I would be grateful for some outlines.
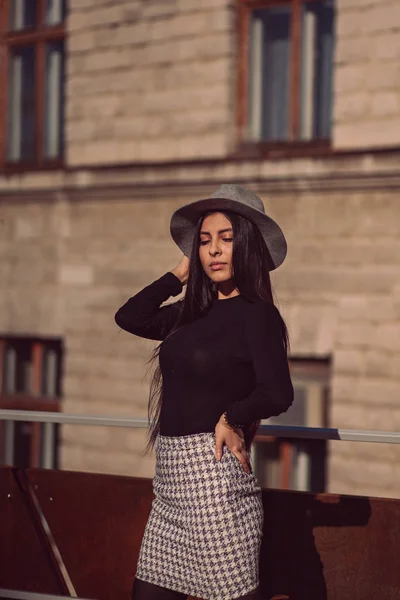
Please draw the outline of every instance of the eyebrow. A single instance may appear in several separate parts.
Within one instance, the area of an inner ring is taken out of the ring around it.
[[[220,234],[227,232],[231,232],[234,230],[231,228],[226,228],[218,231],[217,233]],[[210,232],[206,231],[202,231],[201,230],[200,235],[211,235]]]

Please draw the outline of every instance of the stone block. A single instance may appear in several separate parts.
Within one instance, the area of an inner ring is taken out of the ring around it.
[[[398,60],[392,61],[371,62],[366,69],[365,89],[368,91],[373,92],[377,94],[381,93],[385,90],[389,90],[398,93],[398,87],[397,83],[400,78],[400,65]],[[387,102],[386,96],[383,96]]]
[[[391,2],[387,4],[386,8],[381,6],[379,2],[368,8],[360,15],[360,22],[363,33],[368,35],[375,32],[384,31],[392,31],[400,28],[400,5],[396,2]]]
[[[107,447],[110,441],[110,427],[96,426],[87,426],[77,425],[63,425],[61,429],[61,436],[63,443],[64,443],[83,448],[87,447],[92,448],[98,448],[103,449]]]
[[[353,374],[347,374],[341,373],[334,376],[331,383],[331,392],[333,405],[337,402],[354,402],[357,397],[357,392],[359,385],[360,380],[360,376]]]
[[[368,118],[370,110],[371,98],[369,94],[364,91],[355,91],[347,94],[347,92],[337,96],[337,100],[334,106],[334,110],[335,122],[345,122],[349,120]]]
[[[95,48],[96,46],[95,37],[95,33],[90,30],[79,31],[74,34],[69,36],[68,44],[68,48],[69,56],[72,54],[86,52]]]
[[[341,41],[345,38],[359,36],[362,30],[362,24],[360,20],[360,12],[355,6],[352,10],[342,11],[338,11],[336,30],[337,39]]]
[[[230,4],[230,0],[201,0],[201,2],[198,0],[177,0],[178,4],[178,8],[179,12],[195,12],[208,10],[213,9],[215,10],[229,8]]]
[[[377,327],[365,321],[353,321],[341,323],[340,321],[336,336],[336,344],[341,347],[362,348],[368,347],[374,344],[377,332]]]
[[[209,21],[209,15],[205,13],[198,13],[194,15],[182,15],[178,14],[175,18],[155,20],[150,22],[149,39],[153,42],[161,40],[166,40],[179,37],[186,38],[203,34],[207,32],[207,25]]]
[[[340,348],[335,350],[334,355],[334,367],[335,373],[340,374],[360,375],[364,373],[366,360],[365,351],[358,349],[344,349]]]
[[[148,0],[143,4],[141,14],[142,18],[147,19],[157,19],[174,16],[177,12],[178,8],[178,0]]]
[[[369,405],[368,408],[356,402],[342,401],[335,398],[332,403],[330,411],[330,426],[342,429],[358,429],[369,430],[392,431],[396,429],[393,411],[393,406],[374,404]],[[341,442],[334,445],[334,449],[335,453],[347,454],[354,455],[361,451],[363,444],[356,442]]]
[[[357,62],[363,62],[368,61],[371,45],[371,40],[368,38],[360,36],[351,37],[339,38],[337,41],[335,60],[335,65],[341,65],[345,63],[353,64]]]
[[[94,275],[92,267],[85,265],[61,265],[59,273],[59,282],[64,285],[83,286],[88,286],[92,284]]]
[[[382,406],[399,406],[400,402],[400,382],[386,377],[378,377],[380,378],[370,377],[365,377],[358,382],[357,388],[357,392],[355,400],[364,405],[368,405],[370,404]]]
[[[180,60],[183,61],[192,60],[190,61],[206,60],[217,57],[232,55],[234,50],[234,45],[230,36],[223,32],[216,33],[204,35],[200,37],[194,38],[189,42],[185,39],[179,39],[175,41],[178,47],[178,55]]]
[[[132,66],[132,58],[130,53],[123,48],[107,49],[91,53],[86,57],[84,65],[84,71],[97,73],[106,70],[110,70]]]
[[[368,38],[371,44],[373,49],[371,53],[375,58],[377,60],[395,60],[400,58],[400,45],[397,31],[387,30],[383,32]]]
[[[150,33],[150,24],[147,22],[142,20],[137,22],[125,24],[121,24],[118,28],[110,31],[110,40],[108,45],[113,46],[133,46],[146,44],[148,42]],[[103,32],[99,31],[96,35],[96,40],[99,45],[104,37]],[[150,49],[151,45],[146,47]]]
[[[380,324],[377,328],[375,342],[374,346],[381,349],[396,352],[400,351],[400,322],[394,323],[384,323]]]
[[[366,64],[344,64],[336,68],[335,75],[335,92],[338,97],[342,96],[345,94],[358,93],[366,87],[367,83],[367,78],[370,74],[370,69],[368,69]]]
[[[389,115],[398,115],[400,111],[400,93],[396,90],[397,91],[377,92],[373,94],[372,93],[370,107],[371,114],[374,118],[378,117],[385,117]],[[400,70],[399,73],[400,76]]]
[[[68,31],[69,33],[101,26],[111,27],[125,22],[125,14],[127,9],[119,3],[116,4],[102,7],[101,10],[79,11],[71,12],[68,18]]]
[[[371,349],[366,352],[365,357],[365,371],[369,376],[376,377],[386,377],[390,378],[395,374],[393,371],[393,359],[392,354],[384,351],[380,350]]]
[[[361,321],[361,320],[378,323],[396,320],[396,314],[393,301],[391,297],[374,295],[364,296],[359,295],[357,296],[345,296],[340,299],[338,308],[339,312],[339,319],[342,321]]]

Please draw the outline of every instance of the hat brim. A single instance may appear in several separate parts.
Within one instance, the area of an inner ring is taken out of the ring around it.
[[[186,256],[190,257],[193,243],[195,227],[200,217],[209,210],[230,210],[247,218],[251,221],[259,228],[270,254],[271,259],[270,272],[281,265],[285,258],[287,253],[287,244],[282,231],[277,223],[270,217],[264,213],[247,205],[230,199],[222,198],[206,198],[184,206],[176,210],[171,217],[170,228],[171,236],[180,249]]]

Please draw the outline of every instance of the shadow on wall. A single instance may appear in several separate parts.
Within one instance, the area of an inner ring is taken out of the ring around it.
[[[263,542],[261,550],[260,563],[261,592],[264,599],[277,598],[292,600],[328,600],[328,598],[338,598],[342,600],[371,597],[360,592],[359,583],[361,579],[367,590],[369,586],[368,577],[376,578],[376,574],[371,572],[371,563],[365,552],[370,541],[371,530],[365,526],[370,522],[371,510],[369,498],[305,494],[264,490],[263,497],[265,514]]]

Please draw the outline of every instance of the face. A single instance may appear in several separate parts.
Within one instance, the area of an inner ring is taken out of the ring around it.
[[[204,219],[200,232],[200,238],[199,255],[202,266],[208,277],[214,282],[218,284],[231,280],[233,277],[232,256],[233,252],[233,237],[232,224],[223,213],[213,213]]]

